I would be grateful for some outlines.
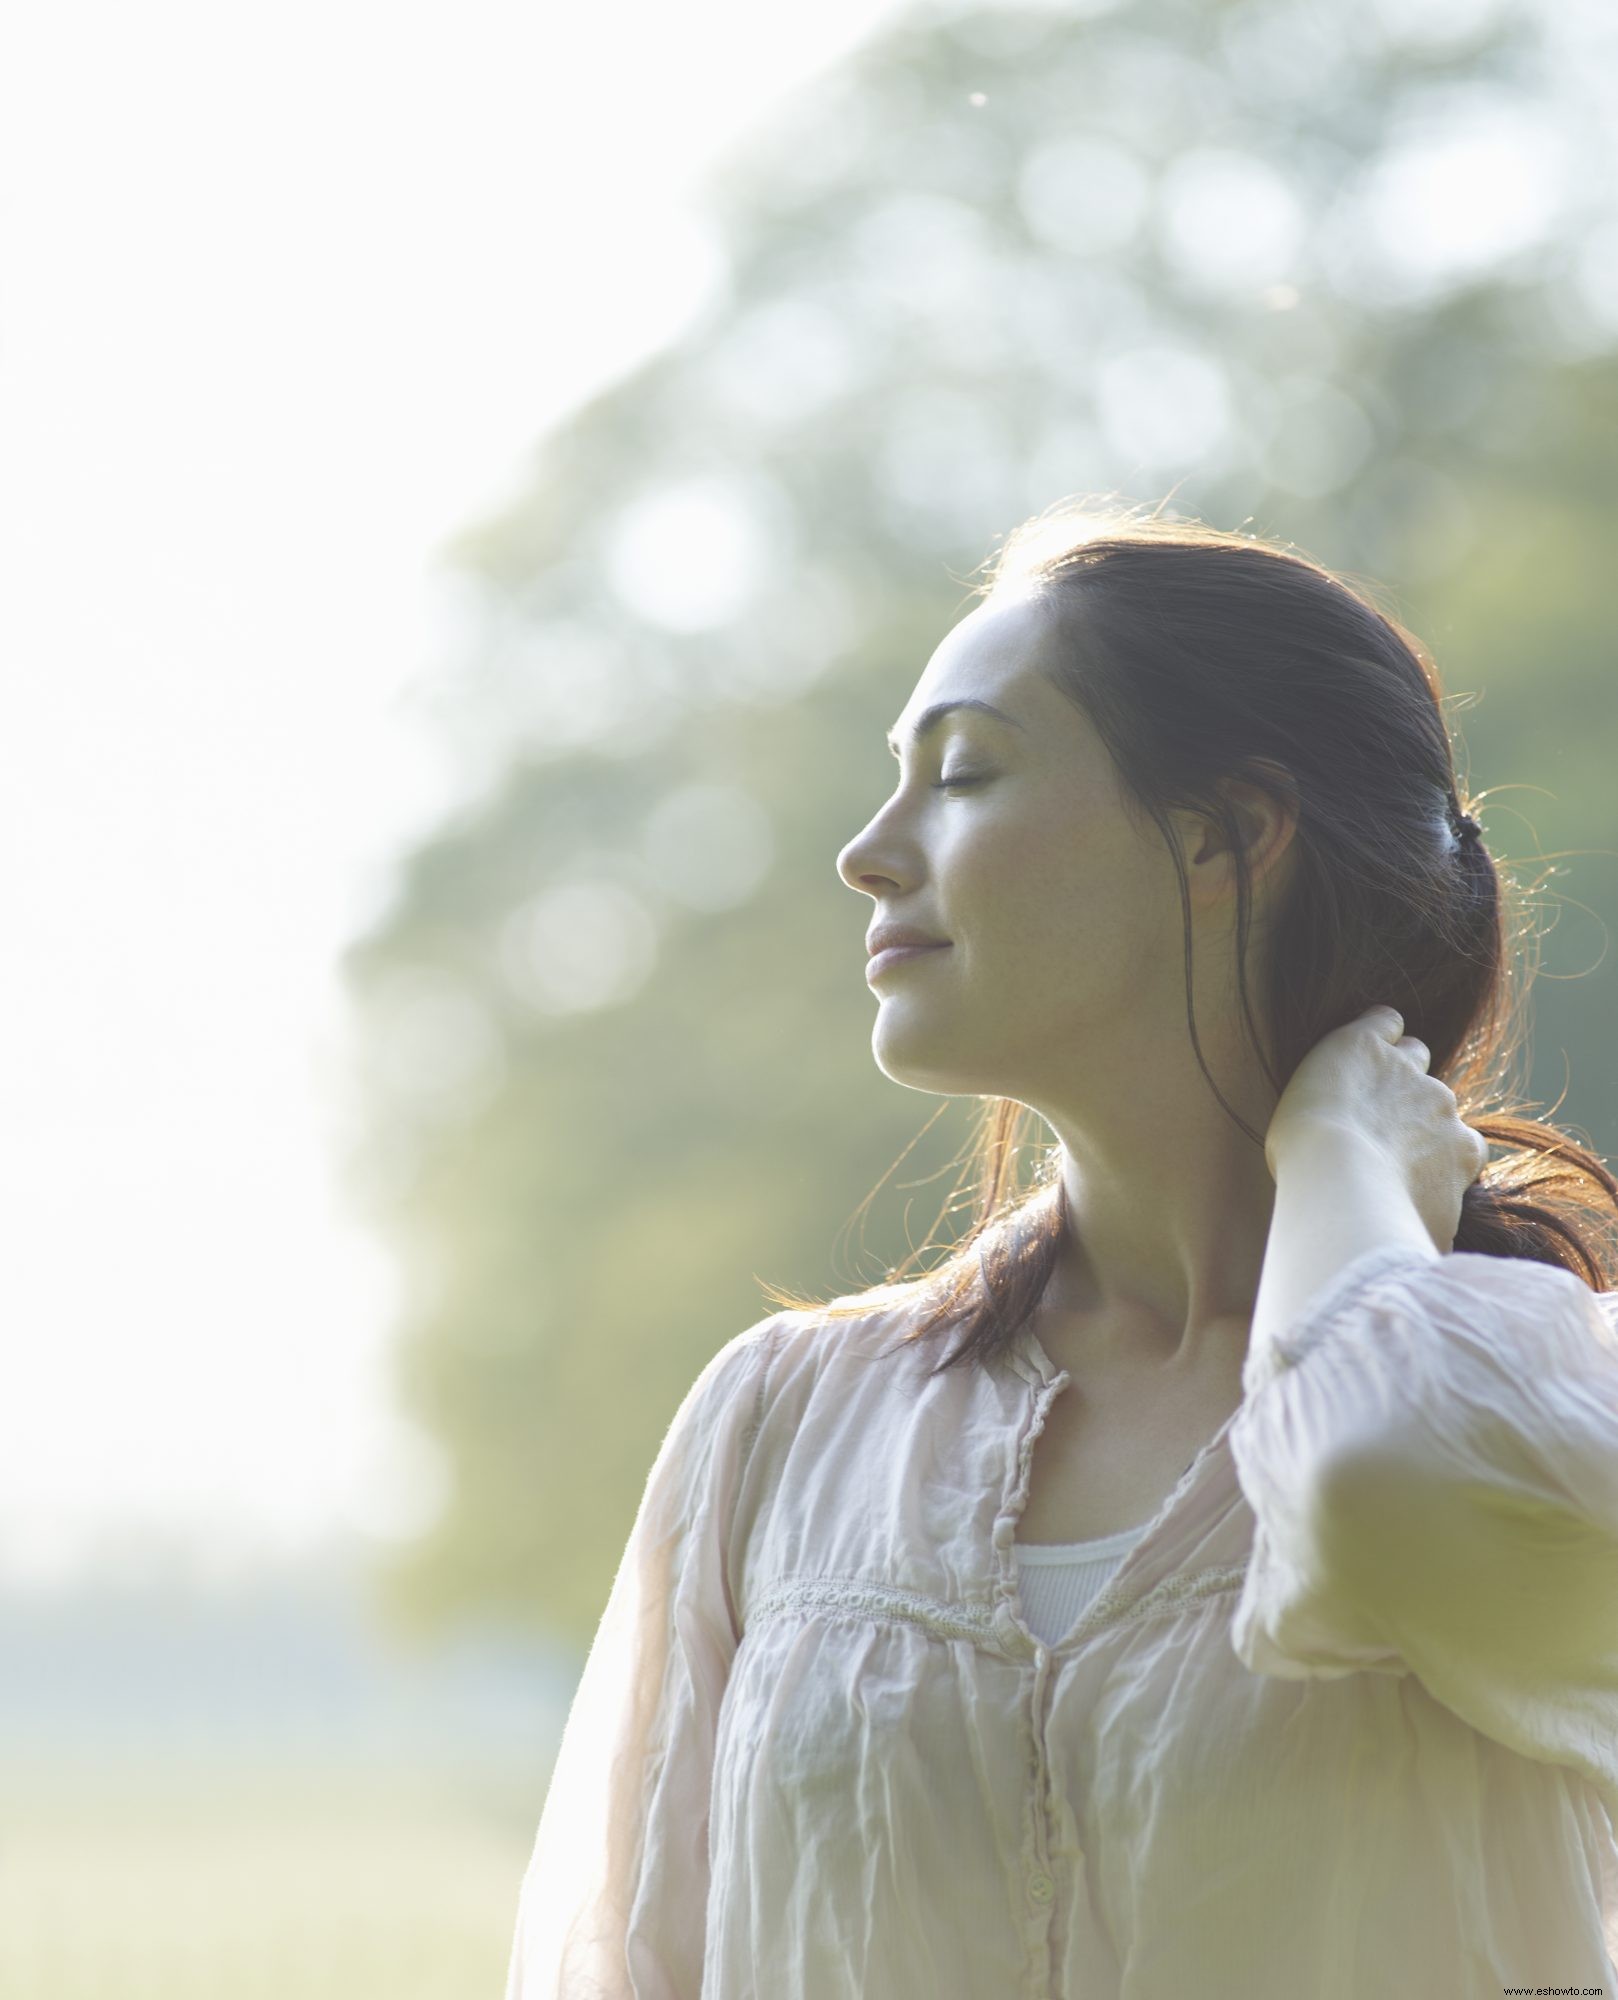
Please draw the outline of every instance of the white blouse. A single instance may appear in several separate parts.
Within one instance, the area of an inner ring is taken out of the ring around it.
[[[923,1379],[936,1347],[883,1353],[904,1323],[897,1304],[847,1322],[781,1312],[734,1336],[700,1372],[664,1437],[571,1707],[521,1892],[506,2000],[1292,2000],[1495,1999],[1514,1986],[1618,1994],[1618,1299],[1559,1268],[1462,1252],[1435,1260],[1392,1245],[1363,1254],[1318,1290],[1294,1325],[1246,1356],[1242,1398],[1059,1644],[1032,1629],[1014,1548],[1036,1438],[1067,1382],[1027,1328],[1004,1360]]]

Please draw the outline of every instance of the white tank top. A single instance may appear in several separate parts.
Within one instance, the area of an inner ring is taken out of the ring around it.
[[[1047,1644],[1059,1643],[1067,1635],[1149,1524],[1143,1524],[1100,1538],[1060,1545],[1013,1543],[1023,1618],[1029,1629]]]

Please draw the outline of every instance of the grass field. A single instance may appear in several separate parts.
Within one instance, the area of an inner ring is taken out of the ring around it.
[[[502,2000],[521,1877],[537,1825],[543,1788],[421,1776],[283,1769],[95,1779],[47,1768],[7,1772],[0,1802],[0,1995],[17,2000],[388,2000]]]

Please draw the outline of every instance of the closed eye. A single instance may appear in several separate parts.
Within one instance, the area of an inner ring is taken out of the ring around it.
[[[971,787],[987,781],[988,774],[952,774],[944,777],[930,788],[944,790]]]

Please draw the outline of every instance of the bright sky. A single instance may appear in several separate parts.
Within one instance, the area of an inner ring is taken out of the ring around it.
[[[0,1054],[0,1583],[46,1585],[156,1539],[210,1574],[343,1535],[408,1535],[434,1504],[435,1454],[394,1408],[386,1370],[392,1268],[339,1201],[328,1066],[342,1020],[334,963],[400,843],[434,819],[450,774],[399,695],[454,644],[432,551],[457,525],[507,492],[548,421],[677,332],[715,273],[692,190],[701,169],[787,89],[876,26],[885,0],[785,10],[701,0],[676,8],[312,0],[223,8],[196,0],[61,0],[13,18],[0,71],[0,733],[0,903],[8,971]]]

